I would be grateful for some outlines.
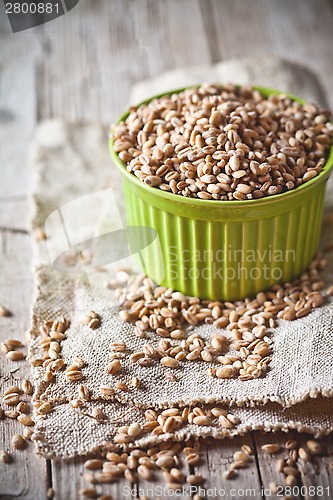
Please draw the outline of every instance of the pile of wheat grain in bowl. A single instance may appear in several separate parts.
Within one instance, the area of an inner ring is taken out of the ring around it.
[[[242,87],[207,84],[157,98],[146,104],[131,108],[129,116],[113,128],[114,150],[132,173],[147,185],[183,196],[208,200],[249,200],[277,194],[294,189],[316,176],[323,168],[333,135],[333,125],[329,121],[329,112],[309,103],[303,105],[284,94],[263,97],[258,90]]]

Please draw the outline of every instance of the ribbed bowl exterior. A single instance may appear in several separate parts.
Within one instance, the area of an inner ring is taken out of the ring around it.
[[[156,231],[158,241],[149,246],[148,238],[142,237],[142,248],[146,249],[139,255],[143,271],[158,283],[190,295],[213,300],[231,301],[253,296],[277,283],[290,281],[301,274],[312,260],[318,248],[321,229],[326,182],[333,168],[333,146],[323,171],[317,176],[294,190],[256,200],[234,201],[219,201],[185,198],[147,186],[126,170],[126,166],[119,158],[113,147],[112,135],[110,141],[111,156],[122,175],[127,215],[127,225],[152,228]],[[274,90],[256,87],[265,96],[280,93]],[[134,247],[138,248],[139,232],[133,232]],[[303,103],[302,99],[290,95],[290,97]],[[119,121],[128,117],[126,112]]]
[[[262,217],[240,221],[235,207],[234,220],[207,220],[200,218],[188,217],[185,209],[177,213],[163,209],[149,197],[139,194],[128,179],[124,179],[123,185],[126,203],[128,225],[154,228],[158,234],[164,265],[164,278],[161,284],[189,295],[215,300],[231,301],[253,296],[279,282],[288,282],[300,274],[312,260],[318,248],[322,218],[325,183],[314,185],[310,195],[306,196],[303,203],[280,213]],[[156,269],[154,263],[161,264],[156,253],[156,246],[151,246],[145,258],[145,272],[154,279],[160,274],[161,269]]]

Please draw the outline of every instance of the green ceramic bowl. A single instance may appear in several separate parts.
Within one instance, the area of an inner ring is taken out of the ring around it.
[[[158,283],[190,295],[208,299],[230,301],[253,296],[260,291],[268,290],[273,284],[289,281],[301,274],[311,261],[317,251],[320,237],[326,181],[333,167],[333,146],[325,166],[320,174],[294,190],[255,200],[231,201],[202,200],[183,197],[148,186],[126,170],[126,166],[119,158],[113,147],[112,135],[110,141],[110,150],[112,158],[122,175],[127,215],[127,225],[132,226],[143,226],[155,229],[159,237],[159,245],[150,245],[145,249],[144,272]],[[280,93],[275,90],[255,86],[265,96]],[[290,95],[292,99],[305,103],[301,98]],[[161,268],[164,264],[164,277],[161,281]],[[118,121],[123,121],[128,115],[127,111]],[[179,89],[164,94],[170,94],[184,89]],[[158,258],[161,252],[163,259]]]

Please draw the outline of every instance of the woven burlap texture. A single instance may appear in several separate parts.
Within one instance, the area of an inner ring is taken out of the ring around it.
[[[333,303],[329,302],[306,317],[293,322],[280,321],[278,327],[270,334],[273,342],[273,354],[269,372],[262,378],[248,381],[211,379],[206,375],[209,364],[201,362],[183,362],[175,372],[176,382],[165,379],[166,368],[157,363],[148,368],[131,363],[126,356],[122,362],[122,369],[114,378],[106,373],[110,342],[126,342],[128,355],[142,348],[148,339],[139,339],[134,333],[134,327],[119,320],[112,289],[104,285],[113,281],[115,268],[134,265],[118,241],[118,262],[98,268],[85,268],[85,272],[66,272],[53,262],[67,248],[75,262],[75,245],[124,226],[125,222],[119,177],[109,157],[107,145],[108,128],[97,124],[64,123],[58,119],[40,123],[35,135],[30,156],[34,177],[32,189],[33,229],[46,227],[48,240],[35,239],[35,294],[32,313],[30,360],[40,357],[42,350],[38,328],[44,321],[64,316],[71,321],[61,353],[66,365],[70,365],[75,356],[85,359],[84,382],[91,391],[91,401],[80,410],[71,408],[69,401],[77,397],[77,382],[67,382],[64,371],[57,372],[55,383],[42,381],[43,367],[32,367],[36,386],[34,398],[53,402],[53,411],[46,416],[36,415],[35,439],[38,451],[47,457],[68,457],[89,452],[114,435],[118,426],[142,418],[143,410],[149,407],[219,402],[230,407],[242,422],[234,429],[222,431],[217,425],[199,428],[189,425],[176,433],[179,440],[190,434],[220,437],[242,433],[251,429],[269,430],[294,428],[320,435],[333,431],[333,379],[332,375],[333,331]],[[324,98],[316,78],[305,68],[270,59],[229,61],[212,67],[203,67],[174,72],[134,88],[134,100],[165,90],[165,83],[174,88],[202,81],[232,81],[244,84],[261,84],[290,91],[324,104]],[[132,377],[138,377],[141,382],[140,388],[131,388],[129,392],[119,392],[109,401],[102,400],[99,391],[100,385],[112,385],[115,380],[129,382]],[[101,316],[101,326],[94,331],[78,322],[82,311],[93,310]],[[101,407],[108,418],[100,424],[90,416],[93,406]],[[165,439],[168,435],[140,437],[140,444]],[[213,326],[194,327],[204,337],[209,337]],[[333,205],[332,186],[329,185],[326,207],[330,209]],[[332,284],[333,257],[324,278]],[[159,338],[150,332],[148,341],[156,346]],[[326,241],[331,237],[328,228],[323,236]]]

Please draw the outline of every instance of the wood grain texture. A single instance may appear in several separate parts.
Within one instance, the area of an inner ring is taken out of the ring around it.
[[[263,489],[269,491],[271,488],[272,483],[274,483],[278,486],[284,486],[284,475],[277,471],[277,461],[281,458],[288,458],[288,454],[284,449],[284,445],[288,439],[293,439],[298,436],[296,433],[291,432],[286,434],[281,432],[278,432],[268,435],[256,431],[253,435],[256,453],[256,458],[260,474]],[[271,455],[261,449],[262,445],[269,443],[278,443],[281,447],[281,453]],[[301,495],[295,495],[295,499],[300,499]]]
[[[256,0],[249,2],[241,0],[200,0],[201,9],[206,33],[214,62],[224,59],[247,56],[273,55],[282,57],[308,66],[320,75],[329,99],[330,108],[333,108],[333,95],[331,91],[333,78],[332,53],[331,49],[332,43],[331,27],[333,22],[333,4],[328,0],[311,1],[295,0],[291,2],[287,0]]]
[[[0,158],[0,170],[1,174],[0,185],[0,200],[15,197],[26,196],[30,177],[27,165],[27,152],[36,122],[35,91],[35,62],[38,55],[38,43],[34,35],[23,32],[13,35],[9,30],[7,17],[4,11],[4,5],[1,1],[0,8],[1,27],[0,36],[0,67],[1,71],[0,84],[0,135],[1,139]]]
[[[323,488],[323,493],[322,498],[329,495],[332,499],[333,485],[333,441],[332,436],[325,439],[318,440],[323,447],[323,453],[315,457],[301,468],[301,478],[302,484],[306,487],[304,496],[305,500],[311,500],[311,493],[310,487],[316,485]],[[312,439],[312,437],[305,434],[299,435],[299,441],[302,447],[306,448],[306,443],[308,439]],[[317,493],[319,498],[320,491],[318,489]]]
[[[100,1],[97,9],[88,1],[83,0],[75,11],[75,16],[65,16],[56,20],[56,28],[45,25],[35,30],[44,54],[37,67],[38,103],[38,117],[42,119],[59,116],[69,119],[101,120],[106,123],[113,122],[127,106],[131,86],[137,81],[148,78],[175,66],[199,64],[209,61],[209,52],[200,15],[198,0],[169,0],[165,2],[156,2],[152,0],[141,0],[137,3],[130,0]]]
[[[257,432],[253,433],[258,463],[263,487],[268,490],[272,482],[284,487],[284,476],[276,468],[277,462],[279,458],[288,458],[288,452],[282,449],[287,440],[296,440],[299,446],[307,450],[306,442],[314,437],[306,434],[300,434],[294,431],[286,433],[278,432],[271,435],[264,434]],[[309,462],[298,465],[301,474],[299,480],[299,482],[294,492],[295,499],[309,499],[314,497],[331,498],[333,489],[332,472],[331,466],[332,462],[333,441],[331,436],[327,438],[317,440],[322,446],[323,451],[320,455],[312,456]],[[271,442],[280,444],[282,452],[272,456],[263,451],[261,447],[268,442],[268,437]]]
[[[330,0],[254,0],[250,2],[241,0],[100,0],[81,0],[73,11],[43,26],[13,35],[0,1],[0,39],[1,43],[0,66],[0,133],[1,137],[0,168],[0,302],[13,311],[13,318],[0,318],[0,338],[21,337],[28,325],[32,289],[31,254],[26,198],[30,177],[26,162],[29,143],[37,120],[59,117],[71,120],[89,120],[110,123],[126,108],[133,83],[172,68],[219,61],[228,58],[272,54],[307,64],[319,73],[333,108],[332,83],[333,79],[332,46],[333,7]],[[268,441],[286,442],[285,434],[264,435],[253,433],[242,438],[217,442],[207,441],[202,445],[202,464],[190,469],[206,477],[205,488],[221,487],[229,494],[232,488],[254,488],[258,494],[255,498],[265,498],[260,487],[268,488],[272,481],[282,485],[282,477],[275,470],[276,458],[265,454],[260,446]],[[27,452],[15,452],[15,462],[10,465],[0,465],[0,497],[5,498],[45,499],[48,486],[54,486],[56,500],[79,499],[78,491],[84,486],[82,459],[49,463],[36,457],[31,443]],[[302,470],[301,485],[330,487],[333,493],[331,467],[333,448],[333,439],[325,439],[326,454],[317,458]],[[221,475],[231,462],[232,454],[245,443],[254,446],[255,456],[249,468],[240,471],[236,480],[226,481]],[[30,373],[26,363],[11,363],[0,357],[0,373],[4,387],[17,382]],[[8,419],[3,424],[2,447],[9,448],[11,437],[21,426]],[[124,498],[122,489],[125,482],[98,489],[117,499]],[[153,484],[163,486],[162,475],[157,475]],[[140,480],[136,487],[151,487],[150,483]],[[298,439],[305,443],[308,436],[298,435]],[[304,498],[315,498],[307,493]]]
[[[261,491],[262,484],[260,475],[254,455],[250,458],[248,468],[238,470],[234,478],[227,480],[223,474],[230,469],[230,465],[234,461],[233,454],[241,449],[244,444],[253,448],[253,442],[250,434],[241,437],[236,437],[232,439],[226,439],[221,442],[211,439],[204,441],[201,447],[202,461],[200,465],[194,467],[195,473],[201,474],[206,479],[204,486],[207,490],[209,489],[215,492],[215,498],[219,498],[232,496],[235,488],[238,489],[238,498],[254,498],[259,499],[263,498]],[[251,489],[251,491],[245,491]]]
[[[23,195],[22,197],[12,197],[5,200],[0,198],[0,231],[15,232],[20,232],[24,234],[27,234],[29,227],[29,205],[26,199]]]
[[[159,494],[161,498],[169,498],[172,494],[173,490],[169,490],[167,486],[167,482],[163,472],[159,470],[155,470],[153,473],[153,481],[148,481],[140,477],[138,478],[137,487],[137,494],[139,498],[146,496],[150,498],[158,497]],[[192,473],[191,467],[187,463],[184,459],[184,453],[178,453],[178,457],[180,458],[180,463],[179,468],[183,473],[186,476]],[[187,444],[192,445],[192,441]],[[188,486],[185,482],[184,487]],[[154,496],[153,492],[157,492]],[[157,493],[160,491],[162,493]],[[178,496],[179,499],[179,493]]]
[[[0,231],[0,303],[12,313],[11,317],[0,318],[0,341],[3,342],[7,338],[17,338],[25,343],[24,334],[29,325],[29,313],[31,302],[32,284],[30,236],[20,232]],[[7,418],[1,423],[0,449],[4,449],[13,454],[13,463],[7,464],[0,463],[0,497],[8,499],[16,497],[28,500],[45,500],[47,486],[46,461],[36,456],[34,452],[34,445],[30,442],[26,451],[13,451],[11,445],[12,435],[23,432],[23,426],[14,420]],[[30,367],[26,361],[9,362],[2,353],[0,359],[0,392],[1,396],[6,388],[15,385],[19,386],[23,378],[31,378]],[[10,409],[3,404],[3,409]],[[25,346],[24,351],[28,351]]]
[[[87,482],[84,478],[84,466],[83,468],[84,459],[79,458],[63,461],[52,461],[52,466],[51,470],[52,474],[52,487],[55,492],[55,499],[64,499],[77,500],[82,498],[82,490],[85,488],[95,488],[99,495],[110,495],[115,499],[120,499],[125,498],[124,491],[125,485],[127,489],[125,493],[129,492],[130,494],[125,496],[130,500],[135,497],[130,493],[133,487],[129,483],[124,480],[116,483],[99,485],[93,485]]]

